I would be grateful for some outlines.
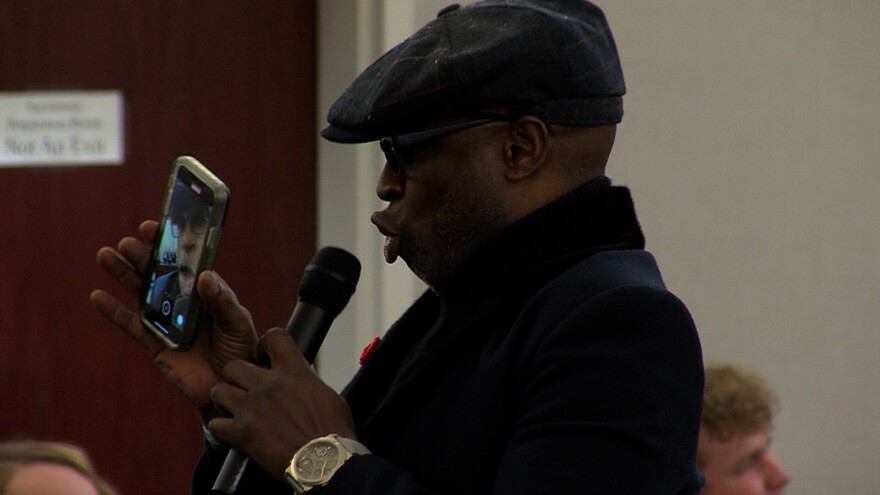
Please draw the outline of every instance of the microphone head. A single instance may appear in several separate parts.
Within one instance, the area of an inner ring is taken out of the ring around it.
[[[301,301],[320,307],[332,315],[337,315],[345,307],[354,291],[360,275],[361,265],[355,256],[340,248],[329,246],[320,249],[315,255],[305,270],[301,283],[298,296]]]

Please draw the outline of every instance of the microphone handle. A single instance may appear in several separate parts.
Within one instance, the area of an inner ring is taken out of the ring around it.
[[[322,344],[336,315],[332,314],[321,307],[304,301],[299,300],[292,313],[285,330],[292,338],[309,364],[313,362]]]
[[[212,488],[212,494],[234,495],[243,476],[249,464],[249,458],[242,452],[236,448],[231,447],[228,452],[224,462]]]
[[[335,315],[330,314],[321,307],[299,300],[286,326],[286,331],[293,339],[308,362],[312,363],[330,327]],[[231,447],[212,488],[212,494],[234,495],[249,464],[249,457],[236,448]]]

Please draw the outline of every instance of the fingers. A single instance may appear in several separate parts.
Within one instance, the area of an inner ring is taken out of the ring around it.
[[[219,382],[210,389],[210,397],[214,405],[229,413],[234,416],[236,411],[239,409],[238,404],[241,404],[246,398],[247,393],[246,390],[230,383]]]
[[[121,287],[129,293],[136,296],[139,292],[142,285],[142,278],[130,262],[123,257],[120,253],[109,247],[103,247],[96,253],[96,259],[99,265],[103,267],[105,271],[119,283]]]
[[[215,436],[222,441],[228,443],[237,444],[234,416],[239,404],[246,399],[246,391],[226,383],[220,382],[210,389],[210,396],[216,410],[225,411],[225,414],[216,416],[207,423],[208,427]]]
[[[233,430],[233,419],[228,417],[216,416],[208,422],[206,426],[217,439],[227,444],[231,444],[230,434]]]
[[[96,255],[97,262],[129,293],[138,296],[143,282],[143,277],[148,265],[158,225],[155,221],[148,220],[142,223],[138,229],[143,239],[137,239],[133,237],[124,237],[118,244],[116,248],[106,247],[100,248]]]
[[[356,432],[350,408],[338,394],[311,372],[292,339],[280,328],[269,330],[263,341],[264,347],[273,360],[272,368],[266,369],[241,360],[230,361],[224,369],[223,376],[227,383],[217,383],[211,390],[211,399],[217,408],[228,412],[230,416],[225,418],[215,417],[207,425],[219,439],[242,450],[269,473],[281,473],[293,452],[307,441],[330,432],[335,432],[354,438]],[[285,369],[290,362],[302,364]]]
[[[151,244],[155,244],[156,235],[158,230],[158,222],[154,220],[144,220],[139,226],[139,231],[144,240]]]
[[[281,327],[275,327],[266,332],[260,341],[260,348],[269,358],[272,369],[295,368],[300,367],[304,369],[309,366],[293,339]],[[296,371],[296,369],[291,369],[291,371]]]
[[[218,416],[212,419],[208,424],[209,429],[222,441],[236,445],[240,445],[242,430],[248,428],[250,415],[243,408],[247,409],[248,393],[249,386],[258,384],[265,379],[265,371],[251,364],[241,360],[236,360],[231,362],[226,366],[224,376],[230,383],[220,382],[213,386],[210,391],[211,400],[217,410],[224,411],[231,417]]]
[[[223,376],[232,384],[245,390],[252,388],[255,384],[260,383],[264,380],[268,371],[244,360],[233,360],[228,363],[223,372]],[[223,406],[221,402],[217,404]]]
[[[146,272],[149,263],[153,245],[132,237],[124,237],[118,244],[117,249],[122,256],[137,270],[137,273],[142,274]]]
[[[101,313],[113,324],[124,331],[145,348],[151,357],[155,358],[165,347],[158,339],[147,331],[141,323],[138,314],[130,310],[113,296],[105,291],[99,290],[94,290],[90,295],[90,300]]]
[[[229,361],[224,368],[222,374],[227,383],[220,383],[214,386],[211,391],[211,398],[215,405],[229,412],[234,416],[239,414],[242,402],[247,400],[246,394],[253,391],[261,396],[269,397],[278,392],[278,378],[286,375],[292,376],[299,371],[309,369],[308,364],[301,355],[292,339],[281,328],[273,328],[267,332],[262,341],[268,353],[272,363],[271,368],[267,369],[247,361],[239,359]],[[300,363],[301,369],[291,369],[290,363]]]

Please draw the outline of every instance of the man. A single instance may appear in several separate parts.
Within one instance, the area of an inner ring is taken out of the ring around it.
[[[760,377],[731,365],[716,365],[706,368],[705,376],[704,408],[701,424],[698,452],[698,466],[705,476],[705,487],[701,493],[705,495],[783,495],[791,477],[770,449],[773,420],[778,407],[778,400]]]
[[[210,218],[210,207],[202,201],[183,183],[178,181],[175,185],[169,209],[170,228],[166,230],[166,237],[175,245],[173,263],[175,269],[156,278],[147,294],[147,303],[158,310],[171,317],[171,321],[179,327],[184,323],[178,316],[187,308],[196,280],[195,275],[204,246],[204,241]]]
[[[290,338],[276,328],[266,333],[260,343],[270,367],[252,365],[254,334],[248,315],[216,273],[207,272],[198,279],[198,289],[215,318],[192,351],[172,354],[145,335],[131,312],[103,291],[95,291],[91,299],[106,316],[144,344],[166,374],[201,411],[211,435],[194,480],[194,492],[206,494],[226,452],[212,437],[243,450],[261,469],[243,483],[245,493],[310,493],[333,494],[488,493],[506,494],[535,493],[696,494],[700,488],[695,465],[702,387],[701,349],[692,319],[684,305],[665,288],[652,256],[647,253],[628,190],[612,185],[603,173],[622,114],[623,78],[614,42],[602,11],[585,0],[481,2],[442,10],[436,19],[368,67],[333,105],[323,137],[340,143],[378,141],[387,158],[376,192],[388,205],[371,219],[386,237],[384,255],[389,264],[400,258],[431,287],[391,328],[340,397],[313,374]],[[141,226],[141,240],[127,237],[118,248],[99,250],[98,261],[133,293],[156,226],[148,222]]]

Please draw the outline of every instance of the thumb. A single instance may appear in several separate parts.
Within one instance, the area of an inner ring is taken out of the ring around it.
[[[240,304],[235,294],[216,272],[206,271],[199,276],[197,287],[205,307],[212,317],[205,321],[212,321],[213,328],[200,328],[200,332],[210,333],[211,339],[210,353],[212,366],[219,375],[227,362],[232,359],[241,359],[251,362],[255,361],[256,355],[257,336],[250,312]]]
[[[239,302],[236,295],[220,276],[215,271],[204,271],[199,277],[197,286],[199,294],[206,307],[213,317],[214,326],[221,332],[234,335],[242,331],[250,333],[253,329],[253,322],[250,312],[243,306]]]

